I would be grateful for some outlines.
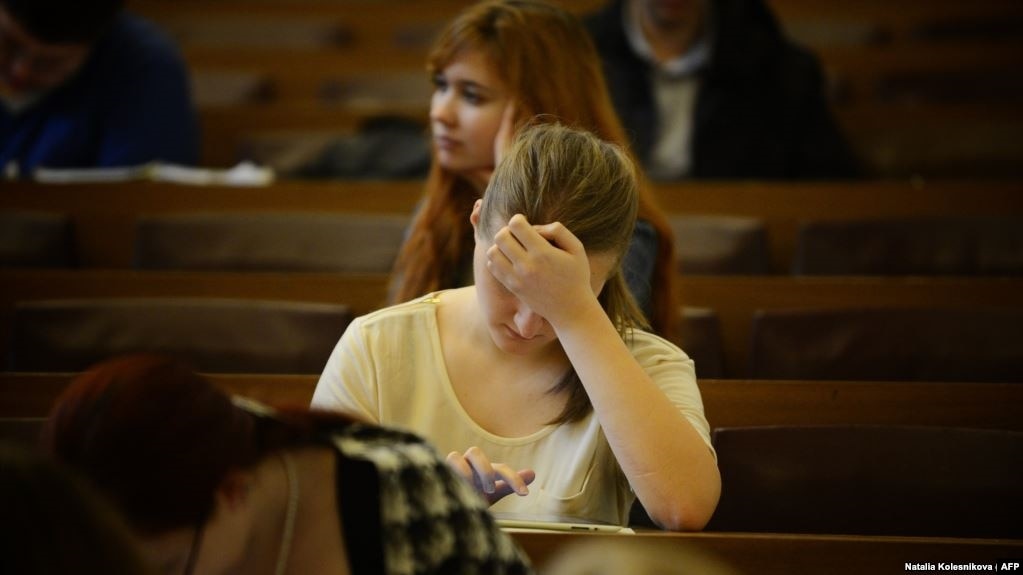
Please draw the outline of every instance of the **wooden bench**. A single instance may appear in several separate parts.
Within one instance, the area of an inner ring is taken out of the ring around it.
[[[126,267],[131,265],[135,219],[140,214],[214,211],[295,212],[338,212],[411,213],[422,192],[422,183],[417,181],[395,182],[284,182],[257,188],[210,186],[196,187],[146,182],[133,182],[109,184],[77,184],[42,186],[20,183],[5,184],[4,194],[0,194],[0,209],[24,209],[67,213],[73,215],[80,265],[88,267]]]
[[[681,304],[714,309],[721,325],[724,372],[730,378],[744,378],[749,350],[752,320],[755,311],[763,309],[850,308],[1020,308],[1023,304],[1023,278],[879,278],[861,277],[683,276],[677,281]],[[385,298],[387,277],[382,275],[255,273],[214,273],[114,270],[7,270],[0,273],[3,288],[0,292],[0,344],[6,343],[9,336],[13,303],[20,300],[96,297],[155,297],[166,296],[233,297],[339,303],[349,304],[357,315],[379,308]]]
[[[767,380],[708,380],[698,381],[708,420],[713,428],[779,425],[837,425],[841,424],[910,425],[988,429],[1023,430],[1023,384],[1008,383],[771,381]],[[0,372],[0,418],[31,418],[46,417],[55,399],[76,374],[68,373],[24,373]],[[209,374],[210,380],[229,393],[246,396],[271,404],[307,405],[311,399],[319,375]]]
[[[744,377],[748,360],[752,318],[758,309],[847,308],[959,308],[998,307],[1019,308],[1023,301],[1020,296],[1023,280],[1004,278],[920,278],[818,277],[682,277],[678,283],[681,301],[687,305],[713,308],[721,321],[725,372],[730,377]]]
[[[422,70],[425,57],[438,33],[467,3],[447,0],[385,3],[365,2],[339,4],[330,2],[274,3],[231,0],[212,4],[193,0],[172,4],[153,0],[134,2],[134,9],[162,25],[180,44],[192,70],[234,70],[261,71],[281,96],[318,97],[320,91],[314,83],[298,82],[289,86],[283,79],[301,76],[328,78],[375,66],[388,69]],[[906,2],[896,12],[879,0],[836,5],[815,3],[804,0],[774,0],[770,4],[790,36],[819,55],[834,83],[850,86],[866,87],[903,69],[921,72],[968,70],[985,73],[974,77],[1000,76],[1019,61],[1020,32],[1023,28],[1023,8],[1010,0]],[[605,4],[600,0],[573,0],[559,3],[577,14],[587,13]],[[877,97],[873,90],[851,90],[866,97]],[[930,50],[938,50],[941,57],[926,57]],[[295,67],[295,57],[301,57],[303,66]]]
[[[869,175],[887,178],[922,176],[930,178],[949,177],[1019,177],[1023,158],[1019,149],[1019,135],[1023,129],[1023,113],[1014,103],[996,102],[982,104],[956,101],[921,102],[911,94],[903,93],[892,100],[835,106],[834,115]],[[313,157],[331,141],[355,134],[368,119],[383,116],[399,117],[426,126],[427,98],[417,103],[359,96],[368,88],[360,88],[361,78],[352,78],[352,87],[340,91],[348,94],[327,102],[288,102],[250,103],[202,107],[200,112],[203,128],[202,165],[227,167],[245,158],[287,170],[289,165],[279,159],[300,150]],[[295,87],[304,79],[284,80],[284,85]],[[258,80],[251,80],[253,86],[261,86]]]
[[[1012,0],[909,2],[894,10],[880,0],[832,5],[800,0],[773,0],[770,4],[795,40],[808,46],[822,62],[837,117],[871,174],[886,177],[920,174],[928,177],[1021,176],[1020,130],[1023,126],[1017,104],[1023,90],[1017,71],[1023,63],[1023,7]],[[226,0],[214,4],[193,0],[172,4],[156,0],[138,0],[132,7],[165,27],[180,43],[192,73],[197,103],[203,108],[203,164],[223,167],[245,155],[246,143],[270,133],[294,133],[311,121],[310,113],[331,118],[312,127],[335,135],[352,131],[358,116],[393,113],[424,119],[430,87],[424,69],[425,56],[436,34],[466,3],[452,0],[389,3],[273,2]],[[561,3],[580,15],[603,5],[600,0],[571,0]],[[226,104],[262,108],[261,112],[242,111],[237,117],[221,109]],[[975,124],[962,124],[963,114],[949,108],[967,108],[966,116],[978,117]],[[327,105],[323,112],[307,111]]]
[[[270,47],[270,51],[312,51],[405,52],[418,55],[421,62],[423,53],[432,43],[436,33],[470,3],[463,0],[396,1],[383,3],[370,0],[356,0],[343,3],[316,1],[288,2],[254,2],[247,0],[222,0],[215,2],[192,0],[169,2],[158,0],[131,0],[130,8],[162,25],[183,46],[232,46],[244,48]],[[603,5],[603,0],[552,0],[557,4],[574,13],[583,14]]]
[[[919,102],[906,95],[894,101],[874,102],[834,107],[836,119],[868,174],[880,178],[901,178],[915,176],[931,178],[1019,178],[1022,161],[1018,137],[1023,129],[1023,114],[1014,103]],[[354,135],[368,119],[383,116],[403,118],[426,126],[427,109],[424,102],[418,105],[367,98],[356,102],[298,103],[287,102],[206,107],[200,110],[203,133],[202,165],[225,167],[247,159],[287,170],[291,166],[280,159],[303,150],[308,161],[335,139]]]
[[[799,575],[815,573],[827,573],[835,575],[860,575],[864,573],[909,573],[908,565],[929,563],[935,566],[930,572],[937,571],[937,563],[978,564],[993,565],[997,561],[1013,563],[1023,552],[1023,542],[1014,540],[943,538],[722,533],[687,533],[643,532],[635,534],[600,534],[523,532],[512,535],[538,567],[543,567],[570,545],[586,542],[612,545],[664,545],[666,549],[688,546],[695,550],[712,556],[736,569],[738,573],[765,575]]]
[[[158,0],[136,0],[131,7],[164,26],[180,44],[193,76],[199,104],[226,103],[234,93],[236,102],[328,102],[358,109],[366,104],[364,90],[385,87],[373,97],[407,102],[420,95],[419,109],[426,108],[429,87],[424,72],[424,58],[437,32],[467,4],[456,0],[432,0],[425,2],[304,2],[298,3],[225,0],[213,4],[192,0],[172,4]],[[937,159],[925,163],[926,170],[915,169],[908,141],[896,156],[907,162],[892,166],[892,157],[877,158],[876,142],[911,127],[918,132],[942,131],[953,142],[960,138],[943,130],[947,116],[927,109],[925,122],[918,113],[907,116],[890,103],[965,103],[995,119],[1006,119],[988,109],[994,100],[1013,108],[1023,90],[1017,71],[1023,61],[1023,6],[1011,0],[904,2],[897,11],[880,0],[833,5],[803,0],[771,0],[771,7],[791,36],[818,55],[828,76],[831,94],[839,116],[881,115],[888,122],[864,124],[843,117],[855,147],[877,173],[890,176],[913,171],[932,176],[947,174],[947,163]],[[223,128],[208,120],[207,159],[223,162],[237,154],[237,147],[219,148]],[[391,90],[381,76],[423,76],[414,89]],[[603,6],[603,0],[567,0],[559,3],[579,15]],[[976,132],[962,132],[980,144],[992,135],[982,124]],[[983,162],[962,166],[963,173],[989,174]],[[975,151],[999,154],[1019,147],[998,146],[991,151],[975,146]],[[1012,161],[999,162],[1002,171],[1011,170]],[[289,117],[274,108],[266,116]],[[865,134],[865,125],[878,130]]]
[[[146,182],[50,185],[11,182],[4,185],[4,193],[0,195],[0,210],[36,210],[69,214],[74,221],[80,265],[87,267],[128,267],[131,263],[135,218],[140,214],[214,211],[373,212],[412,213],[422,193],[422,182],[417,180],[396,181],[278,182],[268,187],[244,188],[213,186],[196,187]],[[956,180],[950,181],[902,180],[848,183],[824,182],[693,182],[655,185],[654,191],[665,211],[669,214],[739,216],[763,219],[767,230],[773,273],[790,272],[799,224],[812,220],[840,220],[945,216],[1023,216],[1023,180],[985,181]]]
[[[223,0],[213,3],[192,0],[170,3],[159,0],[131,0],[131,8],[164,25],[181,44],[249,47],[268,44],[289,49],[380,49],[421,51],[429,47],[436,32],[468,4],[463,0],[400,1],[384,3],[358,0],[341,4],[333,2],[255,2],[247,0]],[[955,41],[984,41],[992,37],[1010,37],[1019,30],[1023,9],[1013,0],[983,0],[965,3],[957,0],[904,1],[896,11],[882,0],[868,0],[854,3],[824,4],[810,0],[769,0],[770,7],[791,36],[797,41],[816,49],[834,45],[870,47]],[[606,0],[553,0],[570,11],[582,15],[605,6]],[[279,23],[275,29],[268,22]]]
[[[384,102],[428,105],[431,88],[425,66],[427,50],[397,51],[376,47],[340,50],[331,48],[303,50],[267,47],[232,47],[186,46],[183,53],[198,89],[195,93],[196,102],[200,107],[232,100],[203,88],[202,82],[242,74],[259,88],[234,92],[235,102],[358,103],[354,96],[375,97]],[[1023,57],[1020,53],[1021,43],[1016,40],[995,40],[985,42],[914,44],[895,46],[826,46],[815,50],[825,74],[828,97],[837,110],[856,105],[911,99],[917,102],[942,102],[950,99],[985,104],[995,101],[1009,101],[1018,96],[1023,85],[1008,74],[1019,67]],[[391,91],[381,78],[403,81],[406,91]],[[295,59],[302,59],[302,67],[295,67]]]
[[[892,415],[901,423],[942,426],[953,425],[1001,429],[1020,429],[1023,386],[1007,384],[776,382],[703,381],[700,385],[708,415],[715,427],[743,425],[842,423],[883,423]],[[1013,540],[724,533],[678,534],[641,530],[635,535],[614,535],[520,532],[512,535],[538,567],[543,567],[570,545],[588,541],[618,545],[647,544],[664,545],[667,551],[684,545],[722,560],[743,572],[789,574],[825,572],[843,574],[902,572],[907,564],[948,562],[985,564],[1020,556],[1022,541]],[[22,422],[46,416],[52,402],[75,374],[1,374],[0,379],[0,418]],[[313,376],[212,375],[211,379],[224,390],[275,403],[307,404],[317,379]]]
[[[229,167],[244,159],[275,167],[274,159],[266,149],[268,143],[274,144],[285,153],[293,154],[294,150],[312,147],[319,152],[334,139],[355,134],[366,121],[383,116],[403,118],[426,125],[427,111],[421,104],[413,107],[367,104],[283,103],[268,105],[250,104],[206,107],[199,110],[202,127],[202,151],[201,166]]]
[[[863,0],[855,2],[831,3],[824,4],[813,0],[769,0],[769,4],[787,31],[795,40],[812,47],[835,45],[886,46],[894,45],[977,40],[983,42],[994,36],[1007,37],[1018,33],[1023,22],[1023,6],[1012,0],[982,0],[975,2],[963,2],[956,0],[925,0],[901,2],[897,11],[883,0]]]

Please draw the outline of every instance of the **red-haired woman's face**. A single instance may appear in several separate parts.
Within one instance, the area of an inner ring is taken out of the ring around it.
[[[459,173],[470,175],[476,172],[491,172],[495,163],[495,139],[499,131],[504,111],[509,102],[508,91],[485,55],[477,51],[466,51],[460,54],[434,77],[434,92],[431,100],[430,119],[437,160],[443,168]]]

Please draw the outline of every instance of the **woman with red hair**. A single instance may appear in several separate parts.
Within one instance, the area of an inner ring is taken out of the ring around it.
[[[552,4],[533,0],[495,0],[477,3],[464,10],[443,32],[428,57],[427,67],[435,86],[429,113],[434,147],[433,160],[421,205],[395,266],[390,291],[391,303],[403,302],[434,291],[472,284],[473,229],[466,217],[476,200],[482,197],[503,148],[525,124],[555,123],[592,132],[603,140],[627,149],[628,141],[610,100],[596,49],[582,24],[575,16]],[[655,332],[672,340],[678,311],[671,282],[675,272],[672,230],[644,182],[639,193],[639,218],[623,265],[629,286]]]

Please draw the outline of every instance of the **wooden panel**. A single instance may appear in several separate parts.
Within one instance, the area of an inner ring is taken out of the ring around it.
[[[1010,278],[931,278],[915,277],[893,278],[843,277],[694,277],[681,277],[678,286],[681,301],[684,305],[715,308],[720,318],[725,359],[725,373],[733,378],[745,376],[753,313],[760,309],[796,309],[800,308],[911,307],[921,308],[1018,307],[1023,305],[1023,280]]]
[[[1023,215],[1023,181],[983,182],[966,180],[934,181],[914,179],[910,180],[890,180],[855,183],[831,182],[696,182],[655,185],[654,190],[664,210],[673,213],[732,215],[762,218],[766,224],[773,271],[777,273],[790,273],[799,225],[809,220],[850,220],[868,218],[889,218],[985,215]]]
[[[61,391],[68,385],[75,374],[67,373],[0,373],[0,417],[45,417]],[[261,401],[278,405],[309,405],[318,379],[318,375],[216,374],[210,374],[209,379],[228,393],[246,396]]]
[[[990,429],[1023,430],[1023,385],[1014,383],[867,382],[739,380],[704,380],[699,383],[708,420],[714,428],[774,425],[826,425],[849,424],[946,426]]]
[[[677,283],[680,301],[683,305],[715,309],[720,319],[724,353],[725,373],[731,378],[744,378],[752,315],[759,309],[825,308],[832,307],[915,307],[920,308],[1023,307],[1023,278],[908,277],[902,278],[864,277],[688,276],[680,276]],[[0,273],[0,343],[4,343],[9,330],[12,305],[17,300],[77,297],[146,297],[169,296],[236,297],[339,303],[349,304],[358,315],[380,308],[386,297],[387,276],[383,275],[258,273],[227,272],[215,273],[113,270],[6,270]]]
[[[712,428],[779,425],[888,424],[968,427],[986,429],[1023,430],[1023,384],[920,382],[851,382],[720,380],[701,380],[699,384],[707,416]],[[56,398],[75,374],[0,373],[0,417],[45,417]],[[210,380],[229,393],[242,395],[273,404],[309,405],[319,376],[308,375],[209,374]]]
[[[289,104],[261,105],[245,104],[204,108],[200,110],[200,120],[202,127],[202,151],[201,165],[221,168],[230,167],[242,159],[248,159],[247,147],[261,138],[309,137],[334,138],[355,133],[366,120],[383,115],[404,117],[425,123],[426,111],[421,108],[407,109],[393,105],[383,106],[363,104],[358,106],[300,102]],[[348,180],[334,185],[348,185]]]
[[[72,215],[80,265],[87,267],[127,267],[131,265],[135,219],[137,214],[214,211],[374,212],[411,214],[422,192],[422,183],[414,181],[394,182],[280,182],[268,187],[187,186],[146,182],[135,182],[108,184],[75,184],[40,186],[35,184],[17,183],[5,184],[4,194],[0,194],[0,209],[23,209],[60,212]]]
[[[634,535],[524,532],[512,535],[538,567],[542,567],[569,545],[586,542],[611,545],[663,545],[668,549],[686,546],[719,559],[742,573],[764,575],[795,575],[825,573],[833,575],[892,574],[909,572],[908,564],[931,563],[934,567],[925,572],[936,572],[938,563],[985,564],[993,566],[996,561],[1020,557],[1023,552],[1023,542],[1014,540],[963,539],[941,538],[835,536],[723,533],[638,533]]]
[[[422,194],[422,181],[406,181],[280,182],[262,188],[197,187],[141,182],[109,184],[44,185],[25,183],[8,183],[0,197],[0,209],[22,209],[62,212],[73,216],[82,266],[125,267],[130,264],[135,214],[195,211],[348,211],[411,213]],[[832,182],[691,182],[654,185],[654,192],[665,211],[674,214],[748,216],[765,220],[774,272],[789,272],[799,223],[809,220],[983,215],[996,216],[1023,215],[1023,180],[981,182],[965,180],[933,181],[913,180],[846,183]]]
[[[381,307],[386,296],[387,274],[213,272],[110,270],[5,270],[0,273],[0,281],[4,283],[0,306],[8,310],[14,302],[20,300],[75,298],[162,297],[212,297],[285,300],[326,303],[342,303],[350,306],[356,314],[362,315]]]
[[[897,11],[883,0],[823,4],[809,0],[770,0],[771,7],[794,40],[809,47],[821,61],[836,113],[854,148],[874,176],[888,177],[919,174],[929,177],[1023,176],[1018,117],[991,113],[993,108],[1017,108],[1023,93],[1023,81],[1016,72],[1023,64],[1023,4],[1013,0],[946,0],[901,2]],[[223,167],[238,160],[240,142],[277,124],[298,131],[309,113],[295,111],[295,102],[305,106],[329,103],[353,116],[391,112],[425,119],[429,88],[424,68],[427,53],[438,32],[468,3],[460,0],[431,0],[426,2],[320,1],[266,2],[255,0],[187,1],[135,0],[135,9],[165,27],[178,42],[196,81],[196,94],[202,106],[226,96],[206,90],[208,77],[223,76],[216,83],[226,89],[242,87],[239,96],[253,102],[290,104],[286,107],[265,106],[257,122],[243,125],[220,113],[204,114],[204,164]],[[423,78],[414,89],[372,91],[373,98],[353,97],[353,88],[392,74]],[[948,103],[963,104],[991,119],[967,128],[941,111]],[[567,0],[560,4],[581,15],[605,4],[600,0]],[[352,129],[352,117],[333,114],[322,130]],[[922,112],[901,112],[905,104],[928,108]],[[857,122],[855,117],[869,115],[881,121]]]

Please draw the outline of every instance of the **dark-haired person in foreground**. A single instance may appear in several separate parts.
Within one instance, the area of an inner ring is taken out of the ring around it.
[[[14,575],[52,575],[74,573],[89,574],[158,575],[146,567],[140,550],[123,520],[91,485],[72,470],[26,446],[0,441],[0,506],[6,526],[0,541],[0,573]]]
[[[193,165],[198,161],[199,138],[197,117],[192,102],[186,66],[171,41],[153,25],[123,11],[123,0],[102,0],[83,2],[68,0],[0,0],[0,178],[29,177],[36,167],[73,168],[128,166],[154,161]]]

